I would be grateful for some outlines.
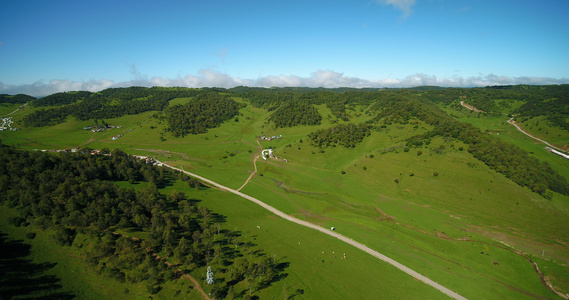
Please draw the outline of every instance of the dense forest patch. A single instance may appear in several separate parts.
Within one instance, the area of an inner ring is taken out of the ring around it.
[[[371,134],[372,125],[366,123],[362,123],[357,125],[351,124],[343,124],[327,129],[323,129],[313,132],[308,135],[312,145],[316,147],[323,148],[339,145],[343,146],[347,148],[352,148],[363,141],[363,139]]]
[[[528,101],[514,112],[521,115],[526,119],[542,116],[545,116],[548,121],[551,125],[559,127],[565,130],[569,131],[569,93],[565,97],[557,98],[550,98],[539,101]]]
[[[321,123],[322,118],[315,107],[311,104],[305,102],[299,101],[288,101],[280,106],[269,118],[269,121],[273,122],[277,128],[282,127],[291,127],[301,125],[317,125]]]
[[[211,92],[199,94],[195,99],[184,105],[178,105],[168,108],[165,113],[169,131],[176,137],[182,137],[188,134],[197,134],[207,132],[207,129],[217,127],[222,123],[235,117],[243,106],[237,103],[228,97],[218,93]]]
[[[0,144],[0,203],[18,209],[19,216],[10,222],[18,226],[25,226],[54,232],[53,241],[61,246],[86,247],[86,262],[92,264],[100,272],[121,282],[144,283],[151,294],[157,293],[166,281],[175,280],[181,276],[178,268],[188,271],[209,265],[216,266],[219,283],[211,288],[212,295],[219,299],[233,292],[233,287],[242,282],[247,282],[249,294],[266,287],[279,278],[284,266],[260,250],[250,247],[241,247],[240,233],[223,229],[222,224],[225,218],[197,204],[195,200],[187,199],[183,193],[175,192],[168,196],[161,194],[157,188],[170,180],[184,180],[190,187],[203,188],[198,182],[182,173],[173,173],[130,156],[119,150],[113,150],[110,156],[100,155],[61,153],[54,155],[48,153],[20,151]],[[117,186],[113,181],[147,181],[150,187],[137,190]],[[138,232],[145,232],[146,239],[134,238],[118,232]],[[155,256],[176,260],[180,265],[167,265]],[[78,236],[87,236],[77,243]]]
[[[54,125],[64,122],[66,117],[70,115],[80,120],[101,119],[115,118],[127,115],[139,114],[148,111],[161,111],[165,109],[171,99],[183,97],[190,97],[203,92],[203,90],[175,88],[153,88],[132,87],[128,88],[119,88],[107,89],[97,93],[83,92],[75,92],[59,93],[33,101],[31,104],[37,107],[48,106],[53,108],[42,108],[26,116],[23,120],[26,127],[37,127]],[[58,106],[54,108],[51,106]]]
[[[23,104],[32,101],[36,100],[37,99],[33,97],[28,95],[22,94],[13,95],[13,96],[5,94],[0,94],[0,104],[2,103],[17,104]]]
[[[80,91],[76,92],[62,92],[49,95],[40,99],[34,99],[29,105],[37,107],[46,106],[61,106],[71,104],[76,102],[80,100],[83,100],[89,97],[94,93],[85,91]]]

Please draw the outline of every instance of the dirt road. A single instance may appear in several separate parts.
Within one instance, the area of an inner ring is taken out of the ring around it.
[[[418,280],[438,290],[448,296],[455,299],[466,299],[466,298],[458,294],[411,269],[396,261],[374,250],[359,242],[353,240],[347,237],[325,228],[291,216],[255,198],[235,190],[193,173],[159,162],[158,163],[175,170],[183,172],[204,182],[223,190],[234,194],[253,202],[267,210],[284,219],[297,224],[317,230],[323,233],[336,238],[357,248],[383,261],[388,263]]]
[[[510,124],[515,126],[519,131],[528,136],[536,140],[545,144],[550,147],[559,151],[566,152],[566,151],[555,146],[554,146],[547,142],[532,135],[521,128],[513,119],[514,118],[510,118],[507,122]],[[485,112],[472,106],[467,104],[463,101],[461,101],[460,104],[468,109],[472,110],[476,112]]]
[[[480,112],[485,113],[485,111],[480,110],[472,106],[465,103],[463,99],[460,103],[462,106],[468,109],[476,112]]]
[[[546,145],[559,151],[561,151],[565,152],[565,150],[559,148],[547,142],[532,135],[524,130],[511,118],[511,119],[507,121],[510,124],[515,126],[519,131],[532,138],[536,140],[545,144]]]
[[[27,105],[27,103],[25,104],[24,105],[9,113],[5,115],[1,116],[0,117],[5,117],[9,116],[13,114],[22,108],[25,108]]]

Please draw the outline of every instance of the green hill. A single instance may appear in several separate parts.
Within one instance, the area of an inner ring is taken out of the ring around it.
[[[398,261],[468,299],[555,298],[569,291],[569,161],[553,154],[506,122],[512,114],[527,129],[560,146],[569,144],[569,134],[562,120],[569,117],[563,109],[552,115],[547,107],[566,102],[568,86],[518,86],[463,89],[424,87],[413,89],[365,90],[347,89],[267,89],[242,87],[231,89],[135,88],[52,96],[46,105],[33,104],[12,114],[16,131],[0,132],[1,143],[26,150],[77,149],[119,149],[128,154],[149,156],[200,175],[257,198],[290,215],[336,231]],[[213,287],[205,283],[206,264],[184,265],[203,287],[221,297],[243,297],[312,299],[445,298],[441,293],[360,250],[318,232],[280,219],[249,201],[212,188],[190,188],[182,179],[170,178],[157,186],[157,192],[166,196],[179,193],[222,218],[221,230],[239,233],[236,245],[229,239],[219,244],[226,261],[209,262],[220,280]],[[69,277],[59,276],[75,295],[117,298],[125,296],[110,291],[130,290],[130,294],[168,299],[181,294],[201,298],[182,278],[161,281],[159,290],[134,287],[102,272],[101,279],[110,281],[108,289],[78,288]],[[263,278],[231,277],[240,257],[251,257],[262,252],[280,264],[279,277],[264,286],[252,287]],[[87,260],[68,258],[84,255],[80,246],[100,244],[87,235],[78,234],[65,248],[52,247],[50,261],[61,260],[63,265],[82,266]],[[142,191],[152,185],[143,175],[119,179],[118,186]],[[37,231],[43,242],[57,223],[52,217],[44,230],[31,221],[27,230]],[[20,239],[26,229],[2,224],[2,230]],[[143,241],[154,241],[151,231],[127,229]],[[18,205],[10,205],[3,195],[3,214],[17,214]],[[179,211],[178,204],[158,203],[157,211]],[[276,157],[254,159],[262,150],[271,148]],[[461,101],[487,112],[475,113],[460,105]],[[89,286],[88,272],[78,276]],[[181,230],[171,243],[180,243]],[[169,257],[168,252],[159,248],[159,255]],[[47,247],[39,242],[31,247]],[[124,232],[112,226],[114,233]]]

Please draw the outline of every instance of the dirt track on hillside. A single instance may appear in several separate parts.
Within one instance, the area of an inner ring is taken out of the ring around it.
[[[416,279],[438,290],[448,296],[455,299],[467,299],[421,274],[390,258],[370,248],[363,244],[330,230],[303,220],[301,220],[286,214],[279,210],[255,198],[224,186],[211,180],[190,172],[159,162],[156,162],[162,165],[178,171],[183,172],[189,175],[205,182],[220,189],[234,194],[253,202],[276,215],[286,220],[306,227],[311,228],[338,239],[355,247],[391,265],[395,267]]]

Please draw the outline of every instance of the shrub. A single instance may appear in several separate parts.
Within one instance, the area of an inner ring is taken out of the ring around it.
[[[8,219],[8,223],[16,227],[18,227],[22,226],[25,222],[26,220],[24,218],[18,217],[12,217]]]
[[[435,171],[433,174],[434,177],[435,175],[435,177],[439,175],[438,172]]]

